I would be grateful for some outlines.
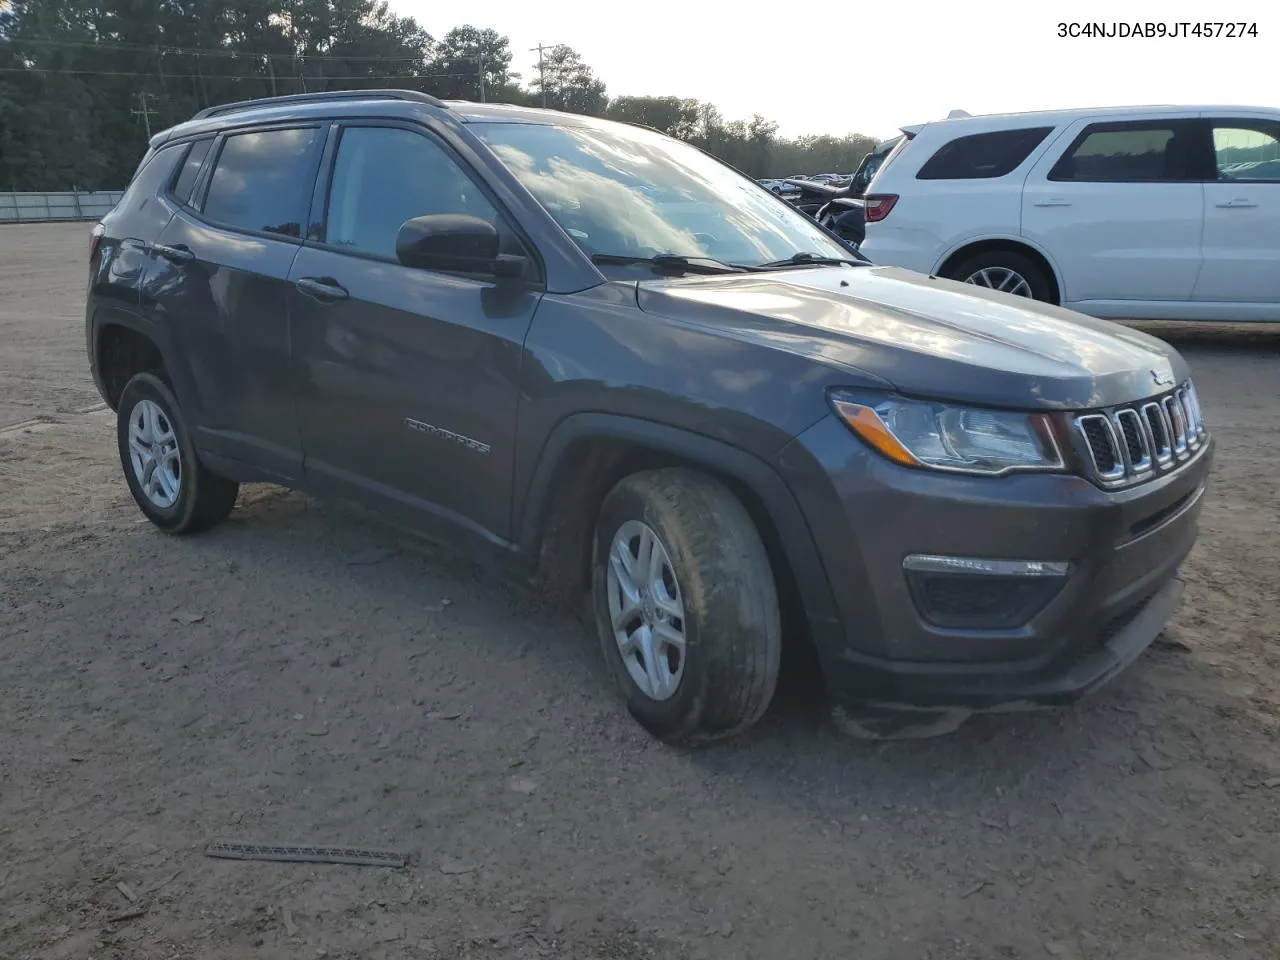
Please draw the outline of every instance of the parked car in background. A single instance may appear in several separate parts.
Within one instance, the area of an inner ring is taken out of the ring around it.
[[[873,149],[864,156],[851,178],[849,185],[851,195],[860,197],[866,192],[869,185],[885,159],[906,137],[906,133],[877,143]]]
[[[934,709],[1071,700],[1106,682],[1153,641],[1180,601],[1179,565],[1192,547],[1212,448],[1185,361],[1165,342],[1072,313],[858,259],[800,213],[699,149],[647,129],[555,111],[439,100],[413,91],[348,91],[216,106],[157,136],[121,202],[91,233],[85,331],[91,375],[116,417],[123,478],[143,515],[166,533],[194,533],[227,519],[242,482],[272,482],[350,501],[521,572],[548,598],[592,601],[601,653],[632,715],[658,738],[700,742],[745,730],[763,714],[775,691],[784,645],[815,651],[836,704],[873,700]]]
[[[1222,106],[1218,107],[1139,107],[967,117],[909,127],[883,158],[866,194],[866,239],[860,249],[876,263],[895,265],[1062,305],[1097,317],[1243,321],[1280,321],[1280,109]]]
[[[789,197],[798,196],[800,193],[800,188],[781,179],[761,179],[758,182],[767,189],[779,196]]]

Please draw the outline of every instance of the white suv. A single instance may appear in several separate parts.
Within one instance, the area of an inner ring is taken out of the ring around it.
[[[1280,321],[1280,110],[1244,107],[1136,107],[967,117],[907,127],[871,182],[866,195],[866,238],[860,250],[874,262],[984,285],[1106,318]]]

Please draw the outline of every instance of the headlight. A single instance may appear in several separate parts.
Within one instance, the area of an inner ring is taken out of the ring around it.
[[[831,405],[844,422],[870,446],[896,464],[991,476],[1017,471],[1063,470],[1064,464],[1048,418],[1041,414],[1030,414],[900,399],[862,399],[837,391],[830,394]]]

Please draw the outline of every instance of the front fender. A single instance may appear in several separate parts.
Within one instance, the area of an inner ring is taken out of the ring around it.
[[[557,480],[583,464],[576,459],[584,444],[594,441],[613,441],[704,468],[711,474],[729,478],[749,490],[766,514],[801,599],[814,642],[839,642],[842,632],[830,582],[817,550],[814,538],[795,498],[775,467],[754,455],[717,440],[676,427],[616,414],[591,412],[569,415],[554,428],[538,457],[528,489],[515,510],[521,552],[528,556],[537,555]]]

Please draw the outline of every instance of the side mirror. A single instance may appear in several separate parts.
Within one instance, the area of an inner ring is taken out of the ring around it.
[[[523,273],[524,257],[500,255],[500,241],[497,229],[492,223],[472,215],[460,214],[432,214],[411,219],[401,226],[396,241],[396,257],[403,265],[418,268],[476,274],[486,274],[505,279],[519,278]]]

